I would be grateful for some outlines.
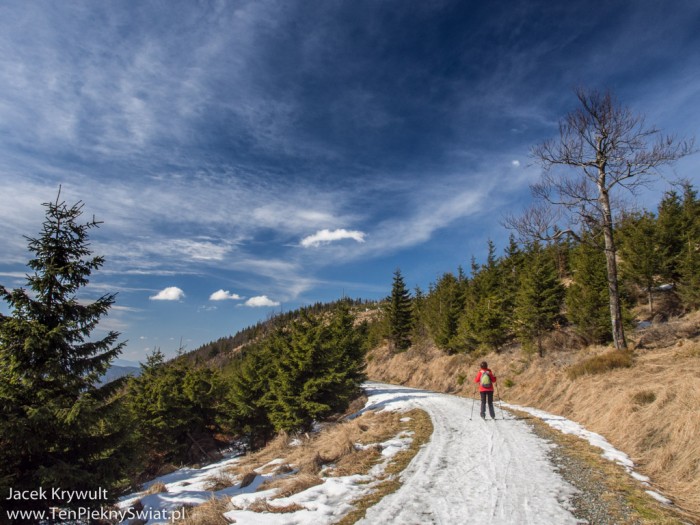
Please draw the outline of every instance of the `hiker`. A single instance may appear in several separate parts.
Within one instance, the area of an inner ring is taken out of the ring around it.
[[[481,418],[485,419],[485,415],[486,403],[488,402],[489,413],[492,419],[495,419],[495,413],[493,403],[494,385],[496,382],[496,377],[488,367],[487,361],[483,361],[480,366],[480,370],[475,378],[474,382],[478,384],[481,398],[481,407],[480,414]]]

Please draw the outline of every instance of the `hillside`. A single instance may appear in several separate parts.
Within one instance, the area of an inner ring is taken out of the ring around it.
[[[509,411],[497,409],[495,421],[465,417],[473,403],[462,397],[388,384],[365,383],[366,396],[342,422],[326,425],[307,435],[280,435],[266,448],[244,456],[226,458],[212,465],[182,468],[153,480],[143,491],[126,496],[115,510],[125,517],[132,515],[150,524],[169,519],[185,525],[226,525],[230,523],[257,525],[323,525],[435,523],[451,524],[492,522],[504,525],[586,523],[601,525],[635,524],[674,525],[686,524],[690,518],[661,503],[664,499],[628,475],[619,465],[629,465],[629,458],[599,436],[564,418],[531,408],[511,406]],[[580,450],[570,446],[552,447],[551,441],[560,442],[549,426],[554,426],[586,443]],[[588,443],[596,443],[594,453]],[[526,412],[536,412],[534,419]]]
[[[141,371],[140,367],[136,366],[129,366],[111,365],[105,373],[100,379],[99,385],[106,384],[110,382],[125,376],[138,376]]]
[[[628,454],[643,474],[651,478],[658,487],[681,507],[700,515],[700,448],[697,439],[700,434],[700,316],[697,311],[692,316],[649,327],[634,333],[631,338],[635,346],[630,367],[610,369],[598,374],[588,373],[571,380],[570,371],[594,357],[612,352],[610,348],[595,346],[577,350],[567,348],[567,338],[555,335],[556,341],[549,341],[550,350],[541,358],[515,347],[503,352],[471,357],[467,355],[448,355],[432,346],[414,347],[403,353],[391,353],[386,346],[373,350],[369,356],[368,374],[371,379],[469,396],[474,392],[472,380],[478,368],[477,362],[485,358],[498,376],[500,397],[505,401],[538,408],[566,417],[605,437],[612,445]]]

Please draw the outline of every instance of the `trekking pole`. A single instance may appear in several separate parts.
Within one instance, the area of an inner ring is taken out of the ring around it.
[[[501,419],[504,419],[504,414],[502,406],[502,402],[499,389],[497,383],[495,385],[498,398],[499,405],[501,412]]]
[[[469,420],[471,421],[472,419],[474,407],[475,401],[476,391],[476,387],[475,387],[472,398],[472,406]]]

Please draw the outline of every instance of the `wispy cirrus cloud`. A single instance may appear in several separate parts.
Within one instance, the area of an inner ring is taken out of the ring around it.
[[[524,160],[531,145],[557,132],[557,119],[575,103],[570,87],[583,81],[616,87],[633,108],[646,109],[651,121],[682,134],[696,134],[700,48],[695,24],[700,7],[688,2],[667,16],[661,3],[644,2],[623,8],[612,2],[591,15],[589,4],[576,0],[543,11],[535,4],[480,7],[453,0],[425,3],[396,15],[393,3],[310,3],[245,0],[234,2],[111,3],[81,2],[6,2],[0,9],[0,246],[0,271],[16,282],[27,259],[26,238],[40,232],[44,202],[54,199],[59,184],[66,202],[85,201],[85,220],[93,215],[104,224],[91,232],[92,250],[107,259],[87,292],[119,290],[119,302],[142,310],[113,312],[129,322],[142,323],[138,333],[153,330],[152,311],[159,310],[175,332],[187,324],[185,309],[157,309],[151,301],[197,298],[225,301],[244,294],[250,307],[290,306],[337,297],[349,289],[379,297],[396,263],[415,268],[424,282],[469,256],[476,239],[499,234],[498,216],[526,199],[534,171]],[[255,322],[255,311],[245,310],[242,296],[236,322]],[[231,317],[217,325],[189,329],[230,331]],[[201,313],[212,312],[221,303],[207,302]],[[174,281],[182,287],[157,288]]]

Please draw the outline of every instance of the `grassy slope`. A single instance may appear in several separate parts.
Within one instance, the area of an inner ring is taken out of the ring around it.
[[[683,508],[700,516],[700,336],[700,313],[691,317],[635,334],[633,343],[642,342],[643,346],[634,350],[634,366],[570,379],[567,371],[572,365],[610,351],[610,348],[592,347],[577,351],[557,349],[549,352],[542,358],[523,354],[519,349],[473,358],[466,356],[449,356],[432,347],[413,348],[404,353],[393,355],[385,348],[376,349],[371,355],[368,372],[371,379],[466,395],[474,391],[472,380],[478,369],[477,362],[485,358],[499,378],[501,396],[508,402],[535,407],[569,418],[602,435],[617,448],[627,453],[635,462],[639,472],[650,477],[658,488]]]

